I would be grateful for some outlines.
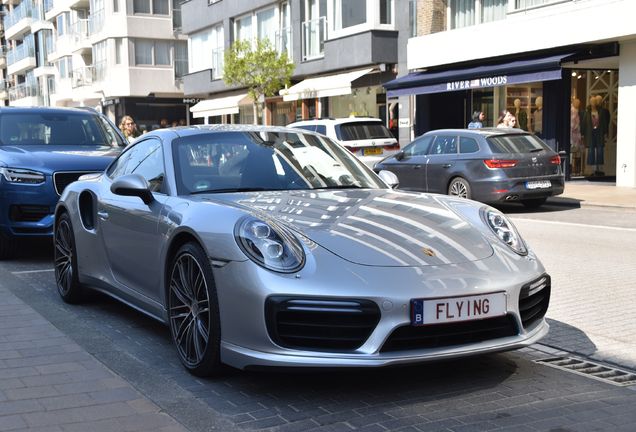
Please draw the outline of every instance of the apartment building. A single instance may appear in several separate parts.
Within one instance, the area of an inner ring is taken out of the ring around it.
[[[636,0],[412,0],[413,34],[407,44],[407,73],[385,85],[389,99],[410,97],[413,101],[414,134],[419,135],[429,130],[448,127],[466,128],[474,111],[486,112],[485,126],[495,126],[499,113],[506,108],[518,116],[524,128],[539,135],[553,148],[567,153],[567,176],[616,176],[616,186],[636,186],[636,44],[636,27],[633,22],[636,11]]]
[[[187,39],[181,32],[181,17],[180,2],[172,0],[2,0],[5,13],[3,20],[6,42],[3,52],[6,65],[6,94],[0,92],[11,106],[86,106],[99,108],[117,125],[123,116],[130,115],[137,123],[138,128],[150,130],[158,127],[162,118],[171,121],[190,120],[188,101],[183,98],[183,75],[188,72]]]
[[[273,97],[260,101],[259,124],[286,125],[298,119],[325,117],[339,118],[354,115],[366,115],[383,119],[397,127],[400,112],[410,112],[409,107],[388,104],[382,84],[395,79],[400,67],[400,54],[406,59],[406,45],[409,34],[409,5],[407,1],[383,0],[291,0],[283,1],[261,0],[190,0],[182,4],[183,20],[183,33],[188,35],[189,73],[184,78],[184,96],[201,101],[191,108],[195,117],[210,123],[253,123],[252,101],[246,97],[247,89],[226,86],[223,79],[223,54],[237,40],[268,38],[280,52],[287,51],[295,63],[292,85]],[[406,73],[406,60],[402,64]]]

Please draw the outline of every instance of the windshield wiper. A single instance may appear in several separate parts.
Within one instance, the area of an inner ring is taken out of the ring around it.
[[[534,148],[530,150],[531,154],[533,152],[539,152],[544,150],[546,149],[540,148]]]
[[[271,190],[273,189],[257,188],[228,188],[224,189],[209,189],[198,191],[191,192],[190,195],[196,194],[213,193],[222,193],[243,192],[262,191],[266,191]]]

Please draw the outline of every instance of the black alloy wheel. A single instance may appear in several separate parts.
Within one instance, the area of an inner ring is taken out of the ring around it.
[[[472,198],[472,194],[470,186],[466,180],[462,178],[458,177],[453,180],[450,185],[448,191],[448,195],[455,196],[462,198],[470,199]]]
[[[70,218],[68,214],[64,212],[58,219],[56,223],[54,237],[54,248],[55,276],[58,292],[62,299],[67,303],[75,303],[80,302],[85,297],[79,281],[78,273],[77,254],[73,230]]]
[[[223,369],[220,359],[220,346],[221,334],[218,302],[215,283],[210,263],[202,247],[196,243],[190,242],[180,248],[173,262],[170,273],[168,306],[171,334],[182,363],[191,374],[198,376],[210,376],[219,374]]]

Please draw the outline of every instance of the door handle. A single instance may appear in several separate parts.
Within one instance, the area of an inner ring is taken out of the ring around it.
[[[445,169],[446,169],[450,168],[452,165],[453,164],[445,164],[441,166]]]
[[[99,211],[98,214],[101,220],[103,221],[107,221],[109,218],[109,216],[107,212],[103,211]]]
[[[420,169],[421,167],[421,165],[416,165],[412,168],[416,169]]]

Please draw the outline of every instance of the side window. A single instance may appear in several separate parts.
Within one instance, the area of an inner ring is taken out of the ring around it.
[[[430,136],[423,137],[415,141],[404,150],[404,156],[407,157],[425,155],[431,143],[436,136],[432,135]]]
[[[134,173],[141,175],[148,183],[151,191],[156,192],[161,192],[164,176],[163,150],[160,141],[155,139],[149,139],[137,143],[127,149],[108,169],[107,174],[113,180],[123,175]]]
[[[317,125],[315,131],[321,134],[326,135],[326,126],[324,125]]]
[[[444,136],[442,135],[437,137],[430,150],[428,154],[432,155],[451,154],[456,154],[458,150],[457,141],[458,141],[457,136]]]
[[[469,153],[474,153],[478,151],[479,151],[479,146],[477,140],[473,138],[469,137],[460,137],[460,153],[464,154]]]

